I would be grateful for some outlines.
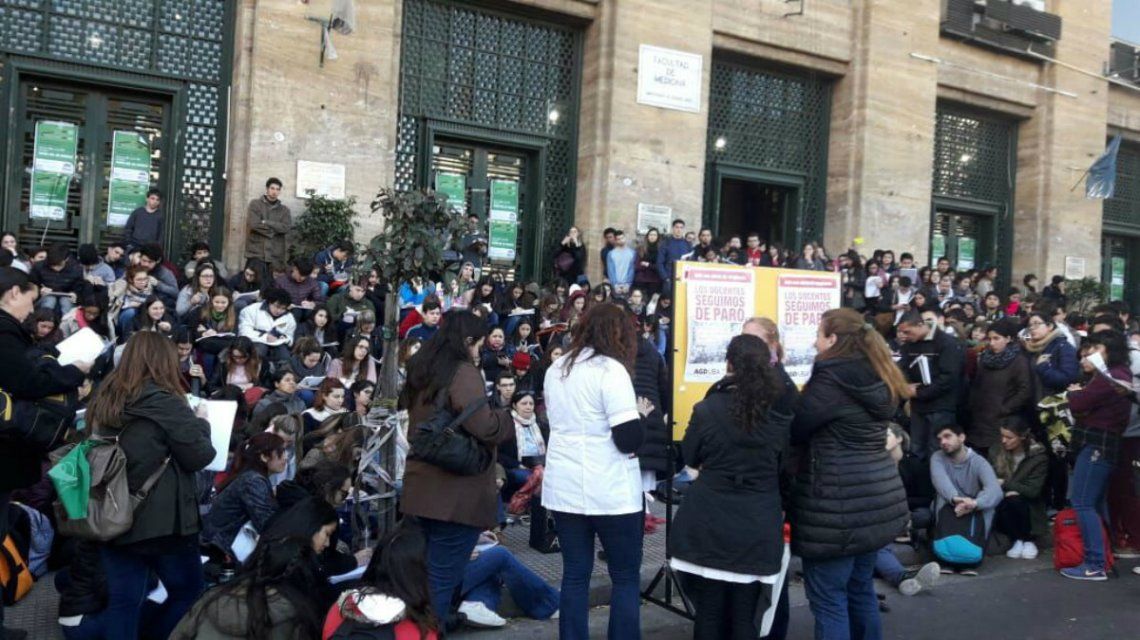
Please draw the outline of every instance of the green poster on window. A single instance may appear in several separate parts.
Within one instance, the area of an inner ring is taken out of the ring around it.
[[[438,173],[436,176],[436,191],[447,196],[449,205],[455,209],[459,214],[465,214],[467,210],[466,195],[466,175],[447,173]]]
[[[1122,300],[1124,297],[1125,279],[1126,263],[1124,257],[1114,256],[1111,260],[1110,287],[1110,300]]]
[[[933,236],[932,243],[931,254],[929,262],[932,267],[936,265],[938,259],[946,255],[945,244],[946,239],[944,235],[939,234]]]
[[[518,229],[518,181],[502,180],[492,180],[491,184],[488,259],[509,262],[515,260]]]
[[[67,211],[67,198],[71,180],[75,173],[78,136],[78,127],[73,123],[46,120],[36,122],[29,206],[29,217],[48,220],[65,220]]]
[[[957,270],[966,270],[975,268],[976,256],[976,238],[962,237],[958,239],[958,255]]]
[[[145,204],[147,192],[150,186],[150,168],[151,162],[149,141],[136,131],[114,131],[113,148],[108,194],[107,225],[112,226],[124,226],[133,210]]]

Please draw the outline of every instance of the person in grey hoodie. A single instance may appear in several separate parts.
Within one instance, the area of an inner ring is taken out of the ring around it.
[[[976,511],[982,512],[986,528],[987,536],[991,528],[995,511],[1003,496],[1002,488],[992,467],[988,461],[965,445],[966,436],[963,428],[958,425],[949,425],[941,428],[936,435],[941,450],[931,456],[931,478],[936,492],[935,517],[945,504],[953,504],[957,516],[961,517]]]

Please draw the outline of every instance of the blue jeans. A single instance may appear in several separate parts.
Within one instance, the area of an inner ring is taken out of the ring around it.
[[[847,556],[823,560],[803,560],[805,588],[811,610],[815,619],[815,640],[881,640],[882,632],[877,597],[874,589],[873,574],[877,553],[873,551],[855,556]]]
[[[138,312],[138,307],[123,309],[119,312],[118,321],[119,334],[122,338],[124,342],[133,330],[133,320]]]
[[[468,525],[425,518],[421,518],[420,522],[426,538],[427,546],[427,565],[432,604],[434,610],[441,623],[446,620],[453,609],[454,598],[456,591],[464,581],[465,571],[481,532],[479,528]]]
[[[559,640],[585,640],[589,639],[588,620],[588,603],[589,585],[595,557],[594,538],[598,537],[607,556],[607,565],[612,584],[608,636],[609,640],[635,640],[641,637],[639,612],[640,598],[640,570],[642,555],[644,513],[640,510],[634,513],[621,515],[598,516],[553,512],[563,559],[563,573],[560,603]]]
[[[39,300],[37,306],[40,308],[58,310],[60,316],[69,312],[76,304],[68,297],[64,296],[48,295]]]
[[[494,612],[500,604],[503,585],[509,590],[512,598],[528,617],[536,619],[547,619],[558,609],[560,596],[558,590],[545,583],[542,579],[515,558],[509,550],[501,546],[497,546],[480,553],[475,559],[469,562],[464,572],[462,591],[464,600],[481,602]]]
[[[1103,570],[1105,564],[1102,522],[1099,511],[1102,505],[1109,479],[1115,466],[1105,460],[1103,450],[1098,446],[1086,445],[1079,451],[1074,467],[1070,487],[1070,499],[1077,516],[1084,548],[1084,565],[1095,570]]]
[[[887,545],[877,552],[875,561],[874,570],[877,575],[893,586],[898,587],[902,580],[905,570],[891,549],[891,545]]]
[[[196,548],[187,547],[160,555],[142,554],[107,544],[102,549],[108,592],[108,602],[104,618],[105,632],[107,638],[138,638],[140,622],[147,593],[150,572],[154,573],[168,592],[168,597],[147,630],[156,637],[167,637],[205,589],[201,560]]]

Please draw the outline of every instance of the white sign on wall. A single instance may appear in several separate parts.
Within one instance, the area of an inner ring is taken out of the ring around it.
[[[297,163],[296,198],[308,199],[310,190],[318,195],[333,199],[345,199],[345,165],[339,164],[316,162],[299,160]]]
[[[1068,280],[1078,280],[1086,277],[1086,261],[1084,257],[1066,256],[1065,260],[1064,277]]]
[[[656,228],[662,235],[666,235],[670,229],[672,212],[672,208],[668,206],[643,203],[638,203],[637,230],[639,234],[645,234],[651,228]]]
[[[700,112],[701,108],[703,56],[696,54],[642,44],[639,50],[638,83],[637,103],[664,108],[696,113]]]

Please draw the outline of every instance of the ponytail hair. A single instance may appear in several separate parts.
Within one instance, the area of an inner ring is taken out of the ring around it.
[[[278,435],[262,431],[254,435],[245,441],[238,445],[233,466],[230,474],[219,490],[224,490],[229,484],[243,472],[247,470],[252,470],[264,476],[268,476],[268,464],[260,458],[263,455],[271,458],[278,455],[283,455],[285,450],[285,441]]]
[[[781,383],[770,363],[771,354],[767,345],[761,338],[753,335],[738,335],[730,341],[727,352],[727,361],[732,366],[735,385],[732,401],[732,416],[743,431],[750,432],[761,424],[768,409],[777,398],[780,391]]]
[[[827,310],[823,315],[820,330],[824,336],[835,336],[836,343],[822,353],[817,354],[816,361],[838,358],[865,358],[877,374],[888,387],[893,402],[913,397],[913,392],[901,371],[892,359],[890,350],[883,338],[859,313],[851,309],[842,308]]]

